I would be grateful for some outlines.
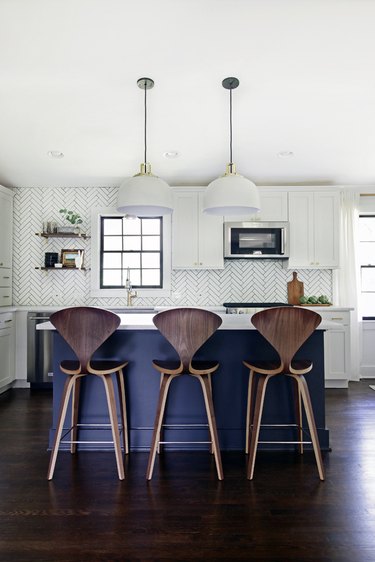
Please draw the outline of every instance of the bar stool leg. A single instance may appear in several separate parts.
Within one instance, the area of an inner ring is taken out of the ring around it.
[[[267,384],[270,377],[269,375],[259,374],[256,393],[254,414],[249,451],[248,467],[247,472],[247,479],[253,480],[255,461],[259,439],[259,435],[265,395]]]
[[[253,422],[253,403],[256,383],[256,379],[254,375],[254,371],[250,370],[249,376],[248,387],[247,407],[246,426],[246,435],[245,450],[245,454],[249,453],[251,426]]]
[[[55,434],[54,443],[52,449],[48,471],[47,479],[50,480],[53,478],[54,471],[62,433],[70,397],[72,390],[76,382],[77,378],[82,375],[75,375],[66,379],[64,386],[60,407],[60,410]]]
[[[215,416],[213,403],[211,386],[210,381],[208,375],[197,375],[201,383],[202,388],[204,397],[208,421],[210,431],[213,450],[214,455],[216,463],[216,467],[219,481],[224,479],[223,472],[217,429]]]
[[[325,475],[318,436],[315,421],[314,415],[309,392],[305,377],[302,375],[296,375],[292,377],[297,380],[305,410],[311,438],[319,475],[320,480],[325,480]]]
[[[212,394],[212,381],[211,374],[207,374],[210,388],[211,396]],[[211,439],[210,452],[213,456],[214,452],[214,446],[212,441]]]
[[[107,374],[103,375],[98,375],[103,381],[106,393],[111,426],[115,451],[116,460],[118,472],[119,479],[122,480],[124,479],[124,469],[121,449],[119,429],[118,424],[118,420],[114,390],[111,374]]]
[[[154,466],[156,453],[159,445],[160,435],[165,409],[168,393],[171,382],[176,375],[172,375],[163,373],[161,378],[161,382],[159,394],[159,397],[153,432],[152,440],[149,457],[147,470],[146,477],[147,480],[151,480]]]
[[[162,424],[160,429],[158,441],[157,446],[157,454],[160,454],[162,450],[162,446],[160,444],[160,440],[164,439],[163,438],[163,424]],[[159,391],[160,389],[162,384],[163,378],[164,375],[161,373],[160,378]]]
[[[116,374],[118,390],[120,409],[122,426],[123,430],[122,429],[123,445],[125,454],[129,454],[129,441],[127,419],[127,414],[126,399],[124,377],[122,368]]]
[[[76,453],[77,447],[78,428],[77,426],[78,422],[79,406],[80,397],[81,381],[82,376],[76,379],[72,389],[72,397],[71,420],[71,441],[70,450],[72,454]]]
[[[299,389],[298,381],[293,377],[293,388],[294,404],[296,424],[299,426],[297,432],[299,444],[298,445],[299,454],[303,454],[304,450],[303,444],[302,417],[302,404],[301,393]]]

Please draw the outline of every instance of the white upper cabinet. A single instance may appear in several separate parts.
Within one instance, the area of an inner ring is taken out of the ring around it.
[[[335,268],[339,266],[339,192],[311,191],[290,191],[289,196],[290,246],[290,253],[289,268],[304,268],[308,269]]]
[[[0,268],[11,268],[12,264],[12,250],[13,228],[13,193],[8,189],[0,185]]]
[[[261,207],[260,212],[255,214],[246,216],[225,216],[224,220],[227,222],[237,222],[260,221],[288,221],[288,195],[287,191],[281,191],[282,188],[270,190],[260,186],[259,191]]]
[[[220,269],[224,268],[223,249],[223,216],[212,216],[203,214],[203,195],[206,188],[173,188],[174,208],[172,219],[172,269]]]
[[[256,217],[256,220],[267,221],[288,221],[288,195],[286,191],[274,190],[266,190],[263,188],[259,188],[261,207],[260,211]]]

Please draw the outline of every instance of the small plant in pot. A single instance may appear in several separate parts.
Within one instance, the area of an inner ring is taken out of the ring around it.
[[[65,208],[59,210],[59,212],[63,217],[66,221],[70,223],[70,226],[64,226],[58,227],[58,232],[63,233],[73,233],[78,234],[80,233],[80,229],[79,225],[83,223],[81,216],[77,213],[71,210],[68,210]]]

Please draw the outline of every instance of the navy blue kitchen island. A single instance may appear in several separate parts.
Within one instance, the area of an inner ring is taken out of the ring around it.
[[[221,366],[212,377],[215,410],[221,450],[243,450],[245,446],[245,430],[248,372],[242,363],[243,359],[268,359],[276,356],[272,348],[251,325],[249,316],[222,315],[223,323],[221,327],[197,354],[197,358],[218,360]],[[122,359],[129,361],[125,374],[129,432],[131,450],[149,451],[159,391],[159,376],[152,366],[152,359],[177,358],[172,347],[152,325],[152,314],[120,314],[122,321],[121,326],[97,352],[96,357]],[[306,376],[313,406],[320,443],[322,450],[329,450],[329,432],[325,425],[324,360],[324,324],[321,329],[316,330],[300,350],[296,356],[314,360],[313,370]],[[166,424],[206,424],[205,410],[199,382],[186,374],[172,382],[166,410]],[[293,423],[293,398],[287,387],[291,382],[288,377],[277,377],[269,382],[263,418],[263,423]],[[84,377],[82,385],[82,407],[80,415],[82,423],[106,423],[108,419],[103,383],[96,377]],[[49,440],[51,446],[55,430],[65,376],[58,370],[61,359],[74,358],[73,352],[56,331],[54,338],[53,417]],[[185,430],[168,428],[164,432],[165,440],[182,441],[208,441],[208,433],[205,427],[196,427]],[[81,440],[111,439],[110,430],[81,430]],[[280,434],[280,430],[267,430],[263,437],[267,441],[292,436]],[[173,445],[173,447],[183,449],[208,447],[205,445],[188,445]],[[105,444],[86,445],[80,447],[93,449],[108,448]],[[51,323],[46,323],[38,329],[52,329]],[[291,445],[277,445],[276,448],[287,448]]]

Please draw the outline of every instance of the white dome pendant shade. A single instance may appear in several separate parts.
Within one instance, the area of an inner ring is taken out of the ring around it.
[[[203,212],[210,215],[247,215],[257,213],[260,209],[260,200],[257,188],[253,182],[243,176],[236,173],[235,165],[232,161],[232,89],[238,88],[239,80],[233,77],[229,77],[222,81],[223,88],[230,90],[230,162],[227,166],[226,172],[223,176],[216,179],[209,184],[204,195]]]
[[[260,209],[260,200],[258,190],[254,183],[245,177],[229,171],[231,165],[227,164],[227,172],[223,176],[216,179],[210,183],[205,192],[203,212],[212,215],[247,215],[257,213]],[[236,167],[232,164],[232,170]]]
[[[125,179],[119,187],[117,203],[117,211],[132,216],[161,216],[171,214],[173,210],[171,189],[165,181],[151,173],[151,166],[147,161],[147,90],[154,86],[154,81],[149,78],[140,78],[137,82],[138,87],[143,88],[145,93],[144,104],[145,115],[144,122],[144,163],[141,164],[140,172],[133,177]]]
[[[161,216],[171,214],[173,210],[171,189],[165,181],[151,173],[151,167],[149,163],[141,164],[141,169],[140,173],[123,181],[119,188],[117,203],[117,210],[131,216]]]

